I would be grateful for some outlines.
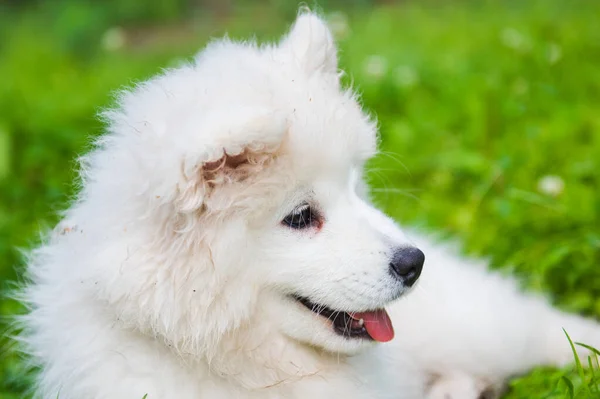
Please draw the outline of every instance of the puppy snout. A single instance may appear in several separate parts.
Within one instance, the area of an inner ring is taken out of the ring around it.
[[[417,248],[411,247],[405,247],[394,250],[389,266],[390,266],[390,274],[395,278],[403,282],[407,286],[412,286],[417,280],[421,274],[425,259],[425,256],[423,252]]]

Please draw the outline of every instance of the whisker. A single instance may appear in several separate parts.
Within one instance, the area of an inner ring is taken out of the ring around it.
[[[393,152],[387,151],[380,151],[379,154],[380,155],[388,158],[400,165],[411,177],[412,175],[409,169],[400,159],[398,154]]]
[[[399,194],[417,201],[421,201],[421,199],[417,196],[411,193],[411,191],[414,192],[419,192],[423,190],[414,189],[410,189],[390,188],[374,188],[370,190],[375,193],[387,193],[385,194],[392,193]]]

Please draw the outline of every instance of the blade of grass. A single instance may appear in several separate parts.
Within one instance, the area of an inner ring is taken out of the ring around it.
[[[597,385],[596,375],[595,373],[594,366],[592,361],[592,357],[591,354],[588,358],[589,371],[592,375],[589,383],[590,389],[593,389],[597,393],[599,392],[599,388]]]
[[[568,340],[572,350],[574,357],[577,371],[581,379],[583,385],[587,391],[591,394],[589,386],[586,383],[585,372],[574,344],[572,340],[566,330],[563,327],[563,332],[564,332]]]
[[[576,345],[580,346],[589,350],[595,354],[596,356],[600,356],[600,350],[597,349],[593,347],[579,342],[575,342]]]
[[[569,397],[570,399],[574,399],[574,388],[573,384],[570,380],[570,379],[565,376],[561,376],[561,381],[563,381],[567,387],[569,393]]]

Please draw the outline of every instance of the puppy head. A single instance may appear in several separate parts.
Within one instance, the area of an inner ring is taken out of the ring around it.
[[[376,129],[351,92],[340,88],[335,46],[328,28],[315,14],[301,14],[288,35],[277,45],[260,47],[226,41],[215,42],[197,56],[193,63],[170,71],[120,96],[120,108],[106,113],[110,129],[84,163],[84,189],[79,202],[69,215],[86,229],[87,245],[98,255],[88,263],[96,294],[116,313],[123,324],[159,337],[181,352],[199,356],[214,356],[225,340],[235,336],[237,347],[258,337],[278,337],[348,354],[374,341],[387,341],[394,335],[383,307],[406,292],[418,277],[423,263],[422,252],[412,248],[394,223],[367,202],[362,175],[363,163],[376,152]]]

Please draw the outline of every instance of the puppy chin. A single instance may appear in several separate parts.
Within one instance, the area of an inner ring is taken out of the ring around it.
[[[306,345],[314,347],[337,354],[353,355],[359,353],[365,349],[373,346],[375,342],[362,339],[355,339],[343,337],[335,333],[330,322],[324,318],[317,316],[303,308],[299,304],[292,300],[280,297],[277,301],[271,302],[270,311],[274,313],[271,320],[278,320],[280,332],[288,338]]]

